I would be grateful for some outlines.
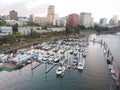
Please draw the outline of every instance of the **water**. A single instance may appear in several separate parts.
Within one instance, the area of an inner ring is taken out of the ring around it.
[[[109,70],[108,71],[108,66],[104,57],[103,50],[100,45],[91,43],[90,44],[88,47],[88,52],[89,52],[86,59],[85,67],[82,73],[77,70],[71,69],[70,68],[67,72],[64,77],[58,78],[56,75],[55,71],[57,67],[55,67],[46,74],[45,73],[45,65],[43,64],[38,67],[32,71],[31,70],[31,65],[28,65],[23,68],[20,70],[9,72],[4,71],[0,72],[0,90],[117,90],[113,88],[114,84],[112,81]],[[115,56],[117,61],[120,62],[119,59],[119,49],[117,48],[120,48],[120,39],[119,35],[102,35],[98,36],[94,35],[91,35],[90,38],[97,37],[95,38],[102,39],[108,43],[108,45]],[[112,88],[111,86],[112,84]]]

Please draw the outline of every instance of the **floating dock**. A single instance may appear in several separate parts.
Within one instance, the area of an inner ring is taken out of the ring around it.
[[[40,62],[39,64],[35,66],[30,70],[33,70],[42,64]]]
[[[45,73],[47,73],[57,64],[55,64],[51,65],[47,70],[46,68]]]
[[[68,69],[68,68],[67,66],[65,70],[61,75],[63,77],[64,76]]]

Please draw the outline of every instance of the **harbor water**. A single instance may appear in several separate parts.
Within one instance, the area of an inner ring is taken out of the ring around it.
[[[110,72],[107,65],[105,57],[103,53],[103,49],[100,44],[93,44],[91,41],[90,44],[88,46],[88,53],[85,62],[85,66],[83,71],[81,72],[76,69],[71,69],[73,68],[68,69],[68,70],[64,76],[65,77],[57,77],[55,72],[57,68],[57,66],[53,67],[48,73],[45,73],[45,64],[42,64],[35,69],[33,70],[31,70],[31,64],[28,65],[19,70],[17,70],[10,72],[4,71],[0,72],[0,90],[117,90],[111,77]],[[119,64],[120,66],[120,57],[119,53],[120,49],[120,38],[119,34],[113,34],[115,35],[110,34],[106,35],[100,35],[98,36],[94,34],[89,36],[89,40],[95,38],[101,40],[99,39],[103,39],[108,45],[108,46]]]

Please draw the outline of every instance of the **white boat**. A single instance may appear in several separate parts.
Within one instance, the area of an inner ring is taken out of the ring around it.
[[[17,65],[27,61],[27,60],[31,58],[31,55],[26,54],[22,55],[23,54],[20,54],[16,55],[16,57],[12,58],[13,62],[15,62]]]
[[[78,64],[78,57],[74,56],[72,62],[72,66],[74,66]]]
[[[56,71],[57,76],[58,75],[62,75],[63,74],[65,70],[65,66],[59,66]]]
[[[87,53],[85,51],[82,53],[83,57],[86,57]]]
[[[0,60],[4,62],[7,61],[8,55],[2,54],[0,54]]]
[[[110,70],[113,69],[113,65],[109,64],[109,68]]]
[[[84,60],[80,60],[77,67],[78,70],[83,70],[85,64],[85,60],[83,59]]]
[[[104,49],[103,53],[104,52],[105,55],[107,53],[105,49]]]
[[[54,63],[58,63],[60,60],[60,58],[59,57],[55,57],[54,61],[53,59]]]
[[[110,70],[111,74],[115,74],[115,70],[113,68]]]
[[[1,61],[0,66],[1,69],[4,65]]]

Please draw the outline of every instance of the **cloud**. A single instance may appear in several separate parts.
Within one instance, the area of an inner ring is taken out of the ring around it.
[[[17,11],[19,16],[28,16],[30,14],[34,14],[36,17],[36,15],[39,16],[46,16],[47,12],[47,7],[48,9],[49,4],[38,4],[32,3],[35,5],[30,4],[32,0],[28,2],[27,0],[22,0],[22,1],[10,3],[8,2],[9,3],[1,2],[0,0],[1,6],[0,4],[0,9],[1,13],[0,14],[3,15],[8,15],[9,13],[9,11],[13,10]],[[14,1],[16,0],[11,0]],[[33,6],[30,6],[31,5]]]

